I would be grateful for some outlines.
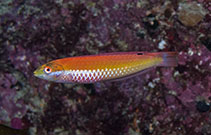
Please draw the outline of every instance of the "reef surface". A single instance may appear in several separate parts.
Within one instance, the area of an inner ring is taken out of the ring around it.
[[[156,135],[167,134],[176,135],[180,134],[205,135],[211,134],[211,52],[211,2],[208,0],[190,0],[186,1],[172,0],[103,0],[15,0],[0,0],[0,123],[11,127],[20,129],[29,128],[31,135]],[[67,57],[118,51],[145,51],[150,52],[173,51],[177,51],[179,55],[179,65],[174,68],[158,68],[145,74],[129,79],[116,82],[104,82],[92,84],[63,84],[53,83],[33,77],[33,71],[40,65],[54,59]]]

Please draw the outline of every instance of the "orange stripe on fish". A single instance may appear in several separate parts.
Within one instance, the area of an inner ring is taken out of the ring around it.
[[[55,60],[41,66],[36,70],[34,71],[34,75],[40,78],[52,81],[64,83],[70,83],[74,82],[79,83],[92,83],[105,80],[116,79],[129,76],[130,75],[135,74],[139,72],[152,67],[161,66],[177,66],[177,52],[160,52],[156,53],[140,52],[120,52],[118,53],[107,53],[99,55],[91,55],[85,56],[71,57],[60,59]]]

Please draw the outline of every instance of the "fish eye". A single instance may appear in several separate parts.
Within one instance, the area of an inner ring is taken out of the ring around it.
[[[49,74],[50,72],[51,74],[52,70],[48,65],[47,68],[46,66],[44,70],[45,72],[45,73]]]

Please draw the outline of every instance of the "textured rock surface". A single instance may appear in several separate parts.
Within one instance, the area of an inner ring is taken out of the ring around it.
[[[194,26],[198,24],[204,17],[206,15],[206,11],[201,4],[194,2],[190,2],[192,3],[185,2],[187,3],[181,3],[179,6],[179,14],[178,12],[179,20],[186,26]]]
[[[198,0],[198,3],[190,0],[185,4],[175,0],[171,1],[157,0],[132,0],[125,1],[119,0],[96,1],[92,0],[44,0],[40,1],[34,0],[23,1],[9,0],[2,0],[0,3],[0,123],[4,124],[17,128],[30,128],[31,134],[36,135],[129,135],[186,134],[210,134],[211,116],[210,110],[211,94],[211,69],[210,36],[211,26],[210,3],[205,0]],[[105,82],[93,84],[80,85],[76,84],[58,84],[38,79],[33,76],[33,71],[40,65],[54,59],[66,57],[117,51],[146,51],[150,52],[167,51],[177,51],[179,54],[179,63],[178,67],[172,68],[158,68],[141,76],[137,76],[131,79],[117,82]],[[180,5],[184,5],[185,11],[201,15],[194,21],[186,24],[181,17]],[[187,5],[200,5],[200,10],[194,11],[193,8],[187,8]]]

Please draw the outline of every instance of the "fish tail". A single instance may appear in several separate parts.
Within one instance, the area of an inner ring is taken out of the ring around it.
[[[177,56],[178,56],[177,52],[162,52],[164,53],[160,53],[160,56],[163,58],[163,62],[158,66],[172,67],[174,67],[178,65],[178,60]]]
[[[156,56],[161,57],[163,61],[162,62],[162,63],[157,66],[168,67],[174,67],[178,65],[178,60],[177,56],[178,56],[177,52],[159,52],[157,53],[151,53],[148,55],[152,55]]]

